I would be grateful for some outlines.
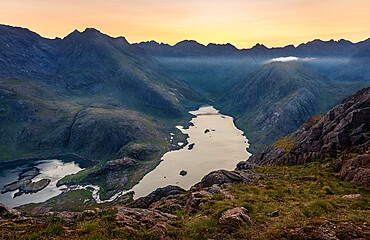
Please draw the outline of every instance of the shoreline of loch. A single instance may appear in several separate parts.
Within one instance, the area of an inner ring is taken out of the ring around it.
[[[92,168],[93,167],[101,163],[100,161],[87,158],[77,154],[72,153],[70,154],[60,154],[43,156],[31,157],[23,158],[19,158],[7,160],[0,161],[0,165],[3,164],[19,162],[23,161],[40,160],[44,160],[62,158],[68,158],[90,162],[93,164],[87,168],[86,169]]]

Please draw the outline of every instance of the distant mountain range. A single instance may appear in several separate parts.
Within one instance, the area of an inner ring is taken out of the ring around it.
[[[323,41],[318,39],[305,43],[300,44],[296,47],[293,45],[288,45],[284,47],[278,47],[268,48],[262,44],[257,43],[255,46],[249,49],[239,49],[229,43],[225,44],[219,44],[211,43],[207,45],[204,45],[193,40],[184,40],[172,46],[168,44],[155,42],[157,41],[142,42],[135,44],[157,56],[188,56],[223,55],[257,55],[280,56],[290,56],[290,55],[307,57],[314,56],[348,56],[359,49],[370,46],[370,38],[357,43],[353,43],[347,40],[342,39],[338,41],[331,40],[329,41]]]

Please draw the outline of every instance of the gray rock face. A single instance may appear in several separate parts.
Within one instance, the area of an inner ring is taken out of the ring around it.
[[[266,147],[249,159],[253,163],[263,165],[275,165],[298,164],[302,164],[324,158],[327,156],[335,156],[339,152],[355,152],[362,153],[370,150],[370,136],[369,132],[370,126],[370,88],[366,88],[359,91],[355,94],[343,100],[341,104],[335,107],[323,116],[315,117],[311,118],[296,131],[287,137],[293,142],[289,150],[286,149],[283,142],[277,142],[272,146]]]
[[[158,146],[152,145],[154,144],[142,143],[135,143],[133,144],[129,144],[120,149],[119,153],[120,157],[121,155],[124,156],[126,155],[132,158],[139,160],[145,160],[150,156],[159,152]]]
[[[116,222],[118,225],[123,226],[129,229],[134,229],[133,226],[139,226],[144,227],[149,230],[152,230],[162,232],[162,233],[169,228],[168,220],[177,216],[170,214],[161,212],[157,210],[149,209],[131,208],[121,207],[117,207]]]
[[[124,158],[117,159],[109,161],[104,165],[103,169],[106,171],[116,170],[121,169],[132,168],[138,165],[138,161],[128,157],[124,157]]]
[[[246,161],[242,161],[238,163],[235,170],[247,170],[252,169],[256,167],[256,165],[251,163],[252,162]]]
[[[133,208],[148,208],[151,206],[150,205],[164,197],[169,197],[167,196],[183,194],[187,191],[178,186],[174,186],[170,185],[162,188],[158,188],[154,191],[148,195],[144,197],[142,197],[128,204],[127,206]]]

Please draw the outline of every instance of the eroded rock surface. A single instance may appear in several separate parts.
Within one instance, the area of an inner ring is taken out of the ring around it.
[[[275,165],[302,164],[315,161],[330,156],[337,156],[338,153],[363,153],[370,150],[370,88],[366,88],[359,91],[355,94],[345,99],[338,105],[322,116],[316,116],[310,119],[296,131],[284,139],[275,143],[271,146],[265,148],[255,155],[251,156],[250,162],[261,165]]]
[[[139,198],[136,200],[128,204],[128,207],[137,208],[148,208],[151,206],[150,205],[164,197],[167,197],[173,195],[185,194],[186,192],[185,190],[178,186],[174,186],[170,185],[162,188],[158,188],[147,196]]]
[[[139,226],[140,226],[148,230],[155,230],[161,232],[159,233],[164,233],[169,227],[168,220],[176,217],[175,215],[164,213],[160,211],[152,209],[127,208],[125,207],[117,207],[118,213],[117,211],[116,218],[117,224],[133,230]]]
[[[21,213],[17,210],[10,207],[2,203],[0,203],[0,218],[2,218],[17,217],[21,216]]]
[[[220,223],[226,224],[230,221],[234,221],[242,223],[247,223],[251,225],[255,225],[254,224],[251,219],[247,214],[248,214],[248,210],[243,207],[238,207],[236,208],[230,209],[222,213],[222,215],[220,219],[219,220]]]
[[[370,154],[363,154],[354,158],[344,159],[341,160],[336,163],[335,169],[337,173],[336,176],[346,181],[357,182],[358,182],[369,185],[370,183]]]

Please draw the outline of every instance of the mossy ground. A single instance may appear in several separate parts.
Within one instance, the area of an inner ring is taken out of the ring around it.
[[[235,199],[226,198],[222,195],[215,195],[211,198],[204,198],[203,203],[203,209],[199,213],[202,217],[190,219],[186,218],[183,224],[178,223],[181,227],[172,232],[174,238],[181,239],[191,238],[196,239],[204,239],[211,238],[219,233],[225,234],[226,238],[237,239],[266,239],[289,238],[291,229],[299,229],[305,232],[308,239],[315,239],[313,228],[317,228],[326,221],[334,222],[339,225],[345,225],[352,226],[348,222],[357,226],[366,226],[370,220],[369,187],[358,183],[345,182],[335,177],[333,167],[336,160],[330,159],[325,161],[296,166],[265,167],[256,170],[267,175],[266,179],[247,184],[242,184],[228,189],[231,194],[235,196]],[[223,226],[217,222],[222,212],[235,207],[244,207],[249,210],[249,215],[255,224],[254,226],[247,225]],[[366,197],[354,199],[342,199],[343,195],[359,193]],[[299,180],[303,176],[317,176],[317,181]],[[349,227],[345,230],[342,226],[343,236],[356,230]],[[270,214],[276,211],[280,212],[278,216],[274,217]]]
[[[224,186],[235,198],[230,198],[217,194],[202,199],[202,209],[193,216],[187,215],[183,210],[175,213],[178,217],[170,221],[171,227],[166,234],[170,239],[209,239],[216,235],[221,233],[225,235],[226,239],[279,239],[283,238],[290,239],[296,237],[293,233],[299,231],[304,232],[297,238],[316,239],[316,231],[321,225],[329,221],[337,227],[337,235],[341,239],[351,239],[351,236],[365,234],[357,232],[360,227],[364,232],[369,231],[367,226],[370,221],[370,187],[357,183],[345,182],[335,177],[333,168],[337,159],[327,159],[322,161],[296,166],[263,167],[255,170],[264,174],[264,179],[231,187]],[[6,231],[14,233],[21,228],[23,233],[17,237],[25,239],[46,238],[46,231],[52,231],[54,238],[87,239],[156,239],[161,237],[154,232],[139,228],[135,231],[131,231],[118,226],[111,215],[100,214],[94,217],[69,224],[48,219],[34,227],[25,227],[15,224],[2,226],[2,232]],[[234,207],[243,207],[248,209],[251,220],[256,224],[252,226],[247,224],[232,223],[225,225],[218,222],[223,212]],[[345,199],[341,197],[348,194],[362,194],[365,198]],[[303,180],[299,179],[305,176],[316,176],[316,181]],[[275,210],[279,212],[278,216],[271,215]]]
[[[285,137],[276,141],[272,146],[279,148],[280,148],[286,152],[290,152],[290,151],[295,143],[296,141],[294,137],[288,136],[286,137]]]

